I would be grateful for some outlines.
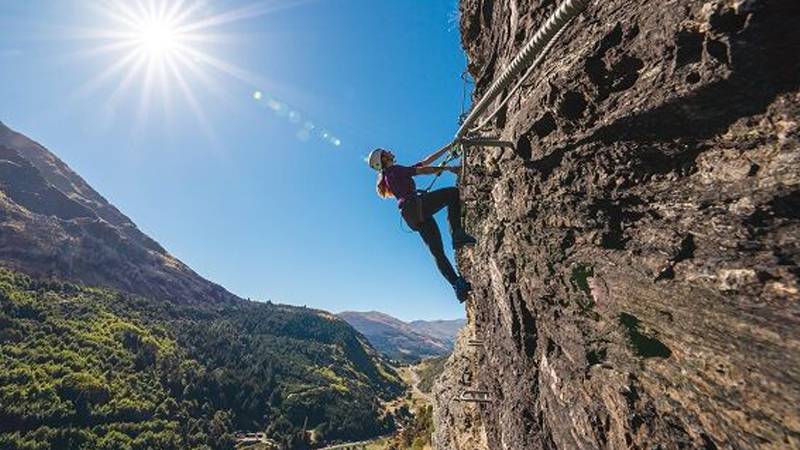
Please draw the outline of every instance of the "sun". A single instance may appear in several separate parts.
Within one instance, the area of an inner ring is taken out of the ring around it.
[[[143,23],[138,31],[139,33],[138,39],[140,47],[151,57],[159,58],[169,54],[177,49],[180,41],[179,29],[174,24],[160,20],[154,20]]]
[[[204,0],[83,0],[84,14],[76,15],[81,22],[67,27],[72,39],[81,41],[81,47],[68,56],[70,61],[83,61],[95,59],[105,65],[80,85],[70,97],[83,99],[102,91],[107,97],[98,109],[109,112],[107,121],[125,120],[132,136],[137,136],[144,126],[157,124],[168,128],[189,113],[194,117],[211,140],[218,141],[206,112],[220,105],[230,106],[237,92],[247,89],[256,89],[276,84],[271,80],[249,71],[228,58],[247,56],[238,49],[253,45],[253,36],[243,32],[253,26],[241,23],[252,19],[305,4],[312,0],[234,0],[223,2]],[[299,114],[270,97],[269,106],[280,116],[287,110],[290,123],[299,123]],[[340,147],[342,141],[320,130],[320,138]],[[298,135],[308,135],[315,126],[307,121]],[[271,49],[268,42],[259,41],[260,50],[267,55]],[[261,91],[254,91],[253,100],[261,102]]]
[[[99,27],[76,27],[76,39],[95,41],[95,46],[79,50],[76,54],[85,57],[102,57],[111,63],[77,90],[81,92],[93,92],[109,86],[111,94],[104,106],[111,110],[122,104],[138,103],[136,123],[153,120],[159,110],[169,112],[175,107],[187,107],[205,128],[209,127],[202,104],[211,97],[226,101],[231,96],[226,92],[225,83],[235,79],[250,85],[264,85],[264,80],[225,58],[237,42],[236,23],[271,12],[277,4],[291,5],[298,0],[277,0],[273,3],[260,1],[230,10],[215,10],[211,2],[204,0],[93,0],[86,3]]]

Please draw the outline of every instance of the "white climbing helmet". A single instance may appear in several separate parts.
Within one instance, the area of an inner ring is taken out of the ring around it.
[[[384,151],[382,148],[377,148],[371,152],[368,158],[368,163],[371,168],[377,171],[383,170],[382,158]]]

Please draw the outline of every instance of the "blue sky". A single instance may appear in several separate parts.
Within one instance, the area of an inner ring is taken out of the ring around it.
[[[188,62],[177,60],[174,71],[154,72],[148,87],[147,65],[156,49],[122,45],[122,34],[141,32],[114,19],[114,1],[64,0],[0,0],[0,121],[47,146],[150,235],[196,271],[241,296],[332,310],[379,310],[406,320],[464,317],[463,311],[417,235],[404,232],[394,201],[381,200],[374,194],[375,175],[362,160],[375,145],[396,150],[400,162],[415,162],[449,141],[457,128],[465,63],[456,21],[457,0],[400,1],[350,0],[283,1],[214,0],[198,4],[182,24],[206,24],[193,32]],[[128,66],[107,76],[101,75],[136,51],[140,51],[143,66]],[[449,248],[445,216],[437,217]],[[455,177],[448,173],[438,185],[453,185]],[[197,1],[185,0],[181,9],[190,9]],[[182,88],[175,72],[185,80]]]

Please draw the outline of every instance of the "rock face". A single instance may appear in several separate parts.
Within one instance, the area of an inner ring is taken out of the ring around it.
[[[435,448],[442,450],[515,449],[800,449],[800,134],[800,4],[795,0],[674,2],[593,0],[486,133],[515,142],[515,150],[467,149],[461,186],[468,228],[480,244],[459,254],[459,266],[476,288],[468,308],[469,321],[437,386]],[[553,0],[461,0],[461,34],[479,97],[556,7]],[[452,401],[466,387],[488,390],[492,403],[480,404]],[[485,348],[467,347],[466,339],[485,339]]]
[[[149,297],[187,302],[204,301],[229,302],[237,298],[221,287],[199,276],[187,266],[172,256],[156,242],[139,230],[133,222],[93,189],[78,175],[47,149],[0,123],[0,264],[34,275],[55,277],[92,285],[106,286]]]

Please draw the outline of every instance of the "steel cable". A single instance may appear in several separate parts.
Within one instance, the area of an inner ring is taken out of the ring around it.
[[[473,125],[499,94],[510,85],[517,75],[535,59],[546,52],[549,48],[552,41],[558,36],[566,24],[585,9],[590,0],[565,0],[521,50],[499,77],[475,105],[456,133],[454,141],[458,141],[467,135],[469,131],[473,130]]]

